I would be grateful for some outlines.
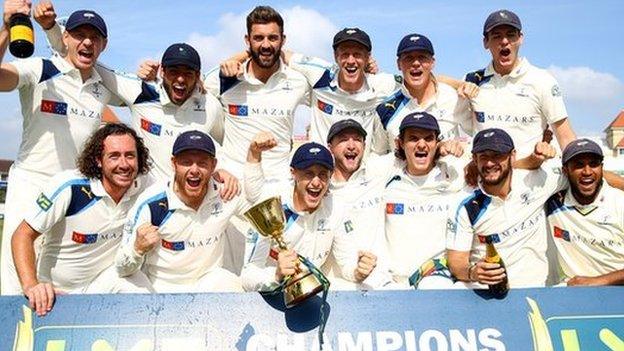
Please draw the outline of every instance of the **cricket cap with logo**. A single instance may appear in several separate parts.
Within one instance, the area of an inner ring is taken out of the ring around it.
[[[401,122],[399,129],[399,133],[403,133],[404,129],[413,128],[429,130],[436,132],[438,135],[440,132],[439,124],[434,116],[428,113],[423,111],[424,112],[417,112],[411,113],[405,116]]]
[[[211,137],[205,133],[197,130],[192,130],[181,133],[176,139],[173,146],[172,155],[175,156],[179,154],[184,151],[192,150],[196,150],[205,152],[214,157],[216,154],[215,145]]]
[[[348,119],[340,120],[336,122],[330,127],[327,138],[327,143],[330,143],[333,138],[345,130],[349,129],[354,130],[364,138],[366,139],[367,133],[360,123],[354,120],[355,119]]]
[[[602,160],[604,156],[603,152],[600,146],[595,142],[589,139],[583,138],[571,142],[566,146],[562,154],[562,163],[565,164],[572,159],[577,156],[583,154],[590,154],[598,156]]]
[[[169,46],[165,51],[161,60],[161,64],[163,67],[178,66],[176,65],[186,66],[190,68],[195,71],[201,71],[201,60],[199,55],[197,51],[191,46],[185,43],[176,43]]]
[[[334,50],[342,43],[349,41],[353,41],[362,45],[370,52],[372,49],[372,44],[369,36],[367,33],[356,27],[351,28],[345,28],[338,32],[334,37],[332,46]]]
[[[474,154],[486,151],[493,151],[502,154],[510,153],[515,147],[512,139],[508,133],[501,129],[495,128],[491,128],[480,131],[476,134],[473,140],[472,154]]]
[[[398,46],[397,51],[397,57],[404,53],[421,50],[429,53],[430,55],[434,56],[434,49],[432,44],[430,40],[425,36],[421,34],[413,33],[414,34],[409,34],[403,37]]]
[[[502,25],[508,25],[513,27],[520,31],[522,30],[521,22],[518,16],[513,12],[505,9],[501,9],[493,12],[488,16],[484,24],[483,30],[483,34],[485,37],[487,33],[496,27]]]
[[[79,10],[72,13],[67,20],[65,24],[65,30],[70,31],[75,29],[83,25],[88,25],[93,27],[105,38],[107,38],[107,27],[102,17],[94,11],[88,10]]]
[[[314,142],[310,142],[302,145],[296,150],[292,158],[290,165],[292,168],[302,170],[316,164],[320,165],[330,170],[334,170],[334,163],[332,153],[324,146]]]

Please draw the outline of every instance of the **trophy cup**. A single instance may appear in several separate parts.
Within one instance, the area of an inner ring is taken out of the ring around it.
[[[287,247],[282,238],[283,232],[285,228],[285,219],[280,197],[272,197],[257,204],[247,211],[244,215],[254,226],[261,235],[270,238],[275,241],[281,251],[287,250]],[[283,288],[284,301],[286,308],[290,308],[322,291],[324,287],[320,279],[311,270],[301,270],[301,256],[296,267],[296,273],[285,278]]]

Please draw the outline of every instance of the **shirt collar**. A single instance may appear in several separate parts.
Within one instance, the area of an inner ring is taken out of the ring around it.
[[[188,206],[182,201],[174,190],[174,181],[173,179],[169,181],[167,190],[166,191],[168,202],[169,209],[173,210],[178,209],[184,209],[195,212],[195,210]],[[217,185],[213,178],[209,180],[208,186],[208,190],[198,210],[205,206],[207,204],[211,204],[219,195],[217,189]]]
[[[243,64],[243,68],[242,72],[236,77],[240,80],[243,80],[253,85],[262,85],[266,84],[251,75],[248,71],[248,66],[250,63],[251,59],[247,59]],[[286,76],[286,72],[287,66],[280,57],[279,61],[279,65],[278,70],[271,75],[267,81],[267,83],[274,77],[281,75]]]
[[[516,78],[521,76],[525,74],[529,68],[530,64],[527,59],[523,57],[518,57],[519,63],[511,72],[508,76],[511,78]],[[503,77],[494,70],[493,61],[491,61],[485,71],[484,75],[487,76],[495,75],[499,77]]]
[[[424,110],[428,108],[436,103],[438,99],[439,92],[437,79],[435,77],[432,72],[432,80],[435,88],[435,92],[433,98],[432,98],[427,101],[423,102],[419,102],[415,97],[411,96],[410,92],[409,91],[405,85],[405,80],[401,85],[401,92],[412,101]]]
[[[578,210],[582,212],[587,212],[591,211],[596,208],[601,206],[605,200],[605,188],[609,186],[603,178],[603,182],[600,190],[593,202],[589,204],[585,205],[579,203],[572,193],[571,187],[566,192],[565,200],[564,201],[566,206],[573,206]]]
[[[68,75],[78,80],[83,81],[79,70],[70,63],[64,58],[57,54],[51,55],[51,60],[63,75]],[[84,83],[85,85],[100,82],[102,81],[101,77],[96,70],[92,68],[91,71],[91,75]]]
[[[124,194],[120,202],[137,194],[143,191],[147,182],[145,176],[138,176],[128,190]],[[112,198],[105,189],[101,180],[96,178],[90,179],[89,180],[90,185],[93,195],[100,197],[105,197]]]

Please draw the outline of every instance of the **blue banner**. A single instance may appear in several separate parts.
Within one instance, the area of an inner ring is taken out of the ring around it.
[[[600,288],[556,288],[512,290],[505,299],[493,299],[483,292],[466,290],[446,291],[330,292],[325,312],[329,314],[325,335],[325,349],[334,351],[373,350],[441,351],[524,350],[604,351],[624,350],[624,287],[604,287]],[[280,297],[264,297],[255,293],[239,294],[84,295],[59,296],[52,312],[42,318],[36,317],[22,297],[0,297],[1,349],[19,351],[43,350],[48,351],[91,351],[129,350],[134,351],[191,350],[319,350],[317,334],[320,299],[314,298],[292,309],[285,309]]]

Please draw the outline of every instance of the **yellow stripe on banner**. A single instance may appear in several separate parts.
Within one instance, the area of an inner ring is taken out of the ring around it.
[[[33,29],[27,26],[21,25],[17,25],[10,28],[10,35],[11,41],[18,40],[24,40],[29,42],[34,43],[34,33]]]
[[[580,351],[580,347],[578,341],[578,336],[576,330],[568,329],[560,331],[562,340],[563,348],[566,351]]]
[[[46,345],[46,351],[65,351],[65,348],[66,344],[65,340],[49,340]]]
[[[613,351],[622,350],[624,350],[624,341],[612,332],[611,330],[605,328],[600,331],[599,336],[602,342]]]
[[[100,339],[98,339],[92,344],[91,351],[115,351],[115,350],[107,341]]]

